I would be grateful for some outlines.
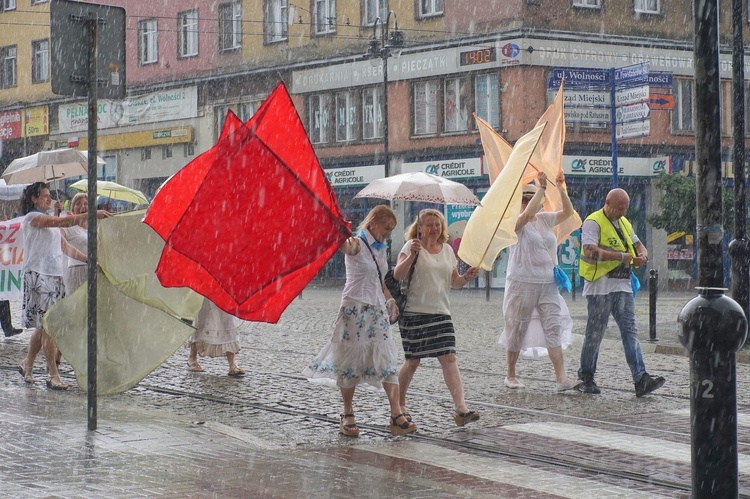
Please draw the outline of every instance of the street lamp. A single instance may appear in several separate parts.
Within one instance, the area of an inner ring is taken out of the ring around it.
[[[376,65],[378,60],[382,60],[383,68],[383,107],[384,113],[383,120],[384,150],[384,176],[388,178],[390,171],[389,136],[388,121],[388,59],[391,57],[399,57],[404,46],[404,36],[403,32],[398,30],[398,25],[395,12],[389,10],[384,24],[379,16],[373,23],[373,34],[366,52],[365,57]],[[394,20],[394,28],[389,34],[389,27],[391,16]],[[379,23],[381,27],[381,40],[377,39],[377,29]]]

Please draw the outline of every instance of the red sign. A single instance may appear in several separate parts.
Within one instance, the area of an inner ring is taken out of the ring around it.
[[[20,138],[22,137],[22,119],[21,121],[22,114],[20,110],[0,112],[0,140],[4,140]]]
[[[649,97],[649,107],[653,110],[670,110],[674,108],[675,103],[674,96],[670,94],[655,94],[651,93]]]

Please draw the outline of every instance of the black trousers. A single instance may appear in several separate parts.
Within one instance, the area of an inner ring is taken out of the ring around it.
[[[6,300],[2,300],[0,303],[0,325],[4,332],[11,332],[14,328],[12,324],[11,311],[10,306],[10,302]]]

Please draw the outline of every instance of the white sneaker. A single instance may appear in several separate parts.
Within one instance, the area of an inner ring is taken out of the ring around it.
[[[568,378],[563,381],[556,383],[556,392],[562,392],[575,389],[583,383],[582,381],[578,380],[573,380]]]
[[[504,381],[504,385],[508,388],[515,389],[524,388],[525,386],[524,384],[520,382],[517,378],[510,378],[506,377]]]

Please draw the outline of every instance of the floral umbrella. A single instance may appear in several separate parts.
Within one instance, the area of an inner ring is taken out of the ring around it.
[[[435,203],[440,204],[481,205],[479,199],[464,185],[438,176],[420,172],[413,172],[374,180],[358,193],[354,198],[374,198]]]

